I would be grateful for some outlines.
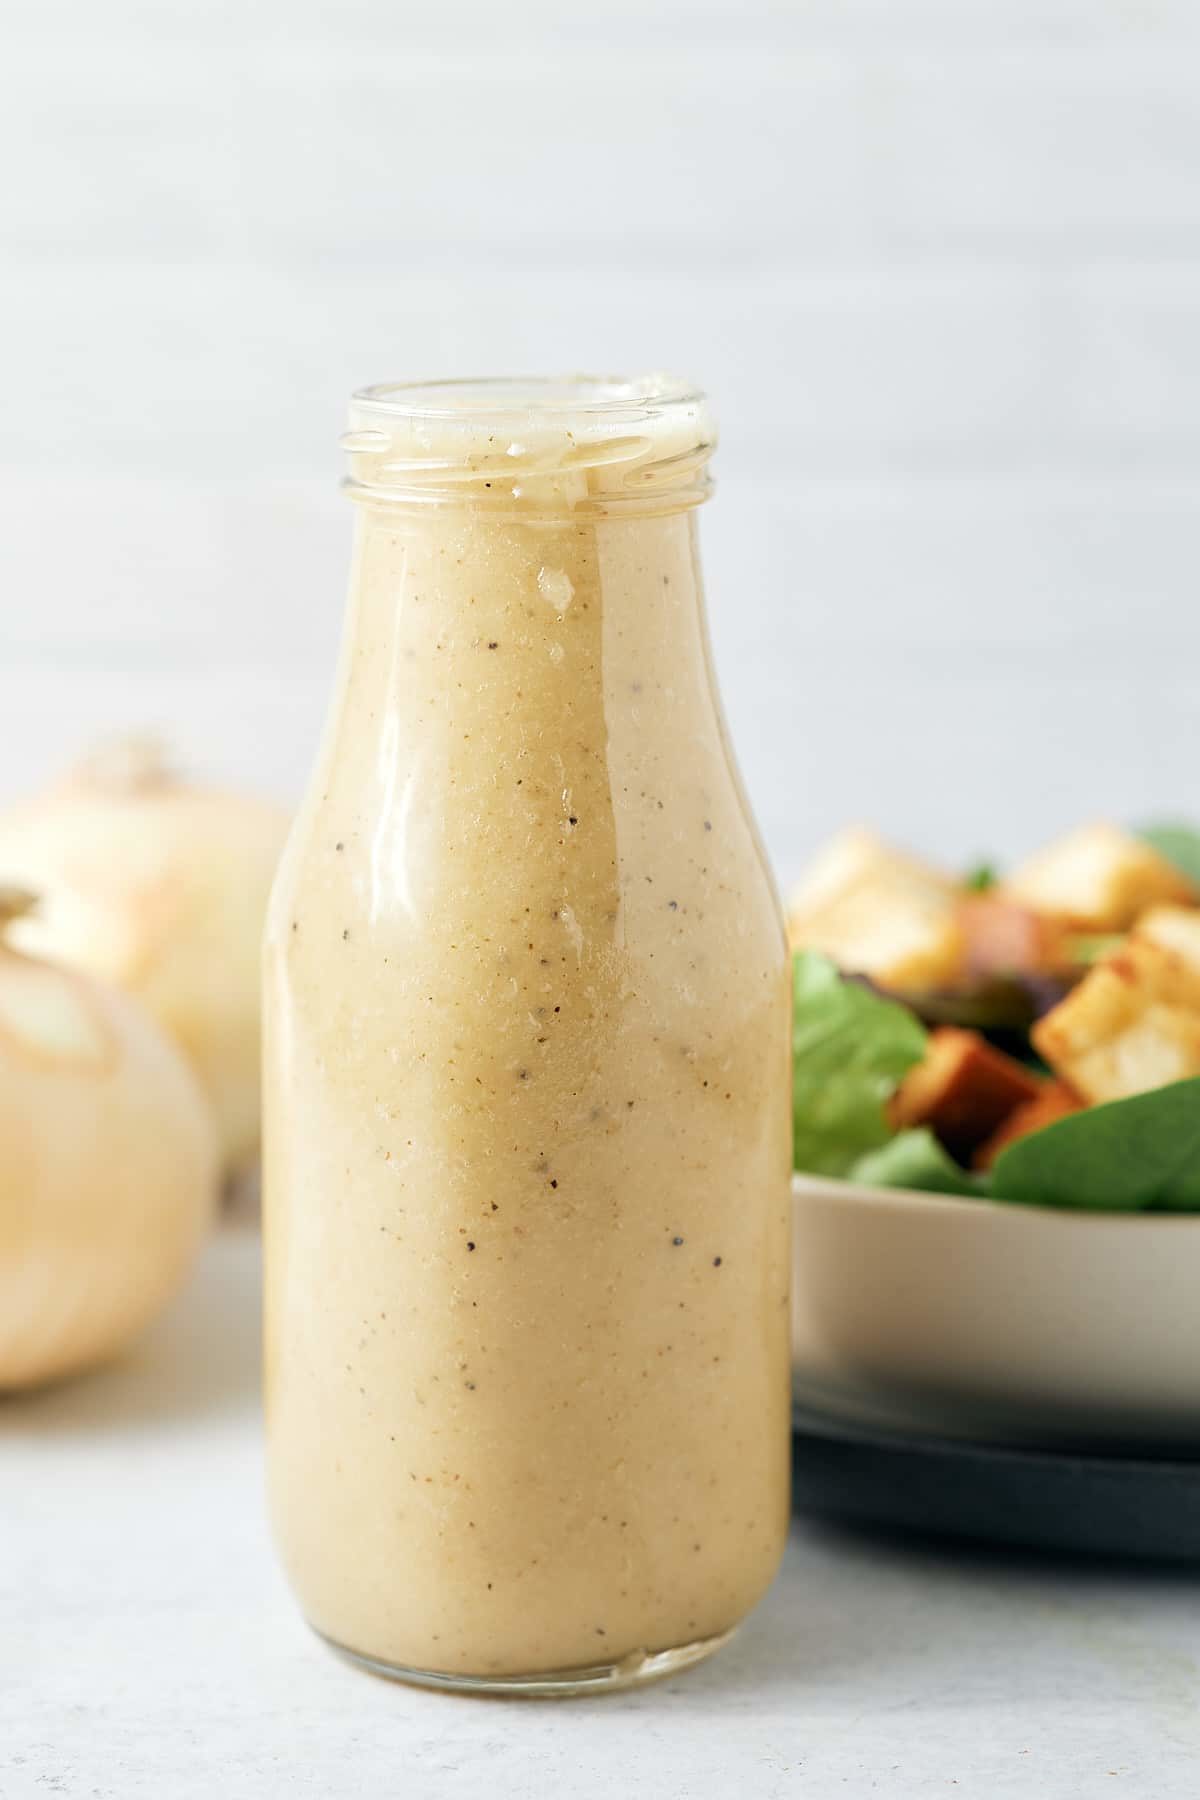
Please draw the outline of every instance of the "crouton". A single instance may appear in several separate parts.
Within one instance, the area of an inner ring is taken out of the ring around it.
[[[1041,1083],[1035,1096],[1015,1108],[992,1135],[976,1151],[972,1165],[979,1170],[990,1169],[1002,1151],[1010,1145],[1056,1121],[1082,1109],[1083,1102],[1066,1083],[1056,1080],[1046,1080]]]
[[[889,847],[867,830],[854,830],[840,834],[822,851],[790,898],[789,935],[793,948],[820,950],[848,972],[867,974],[883,985],[902,991],[917,991],[954,984],[962,971],[963,935],[957,917],[956,885],[930,866]]]
[[[928,1126],[952,1155],[967,1161],[978,1146],[993,1133],[1014,1110],[1039,1095],[1039,1080],[1030,1070],[990,1045],[978,1032],[943,1026],[931,1034],[925,1059],[906,1075],[888,1106],[889,1123],[897,1130],[920,1125]]]
[[[1138,919],[1135,930],[1137,940],[1153,943],[1175,954],[1190,970],[1200,973],[1200,909],[1165,905],[1151,908]]]
[[[1000,896],[987,893],[968,897],[960,903],[959,920],[964,936],[965,976],[970,983],[992,978],[1047,974],[1059,971],[1068,964],[1067,934],[1060,922]]]
[[[1034,1046],[1051,1068],[1092,1105],[1142,1092],[1200,1073],[1200,968],[1191,966],[1173,951],[1135,934],[1095,964],[1071,994],[1036,1024],[1031,1035]]]
[[[1084,931],[1117,932],[1128,929],[1144,909],[1160,903],[1184,903],[1200,899],[1200,895],[1176,867],[1144,841],[1105,823],[1083,827],[1040,851],[1019,866],[1001,886],[1004,897]]]
[[[950,894],[958,885],[931,865],[885,843],[875,832],[861,826],[842,830],[819,851],[792,892],[789,904],[790,915],[797,920],[820,909],[866,879],[912,883]]]
[[[860,884],[819,911],[790,922],[791,946],[822,951],[847,972],[866,974],[884,986],[899,992],[918,992],[953,985],[959,978],[963,960],[963,937],[953,902],[917,887],[903,887],[881,879]]]

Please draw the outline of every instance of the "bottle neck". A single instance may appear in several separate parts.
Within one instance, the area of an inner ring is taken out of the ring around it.
[[[505,915],[550,914],[561,894],[603,892],[605,914],[617,921],[624,898],[618,879],[626,820],[678,815],[681,792],[703,848],[706,820],[732,779],[708,650],[692,511],[553,521],[501,518],[472,507],[360,508],[339,693],[324,748],[319,786],[338,816],[362,820],[372,914],[421,909],[420,882],[435,885],[471,842],[488,843],[504,827]]]
[[[382,675],[382,658],[427,664],[425,674],[434,681],[460,679],[468,685],[510,680],[516,664],[526,679],[538,680],[543,656],[552,669],[585,644],[590,652],[572,669],[573,690],[604,676],[604,662],[615,638],[639,642],[645,654],[681,656],[704,619],[694,510],[589,514],[544,511],[512,514],[471,505],[426,507],[366,503],[357,508],[348,631]],[[477,667],[472,660],[481,647],[500,657]]]

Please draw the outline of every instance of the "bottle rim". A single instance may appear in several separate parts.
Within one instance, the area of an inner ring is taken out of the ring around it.
[[[690,382],[662,374],[635,376],[569,374],[521,377],[504,376],[380,383],[356,390],[350,401],[350,428],[340,439],[350,461],[345,487],[353,498],[376,504],[449,504],[519,515],[673,511],[702,502],[712,489],[707,464],[717,438],[704,392]]]
[[[532,415],[580,414],[611,419],[614,415],[657,416],[669,409],[707,406],[703,390],[685,380],[658,372],[640,376],[572,372],[556,375],[456,377],[371,384],[357,389],[352,396],[352,408],[391,417],[461,420],[524,419]]]

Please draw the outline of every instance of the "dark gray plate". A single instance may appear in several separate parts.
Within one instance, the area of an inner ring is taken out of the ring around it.
[[[797,1409],[793,1418],[794,1509],[843,1520],[929,1534],[1090,1554],[1200,1562],[1200,1459],[1162,1458],[998,1448],[864,1427]]]

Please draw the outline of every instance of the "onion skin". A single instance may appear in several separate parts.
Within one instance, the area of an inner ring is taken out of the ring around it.
[[[0,813],[0,880],[22,883],[40,895],[39,912],[14,924],[10,941],[37,954],[78,968],[133,994],[186,1053],[214,1110],[225,1171],[235,1175],[254,1163],[260,1135],[260,943],[268,893],[290,820],[282,810],[268,803],[188,786],[173,775],[153,746],[126,745],[95,760],[52,789]]]
[[[211,1114],[196,1078],[179,1050],[130,999],[77,973],[55,968],[0,945],[0,1391],[29,1388],[83,1371],[118,1353],[157,1315],[187,1273],[214,1216],[219,1156]]]

